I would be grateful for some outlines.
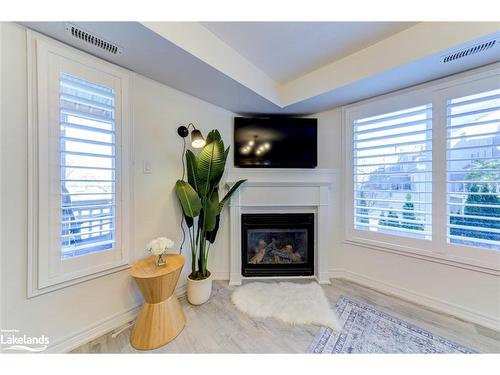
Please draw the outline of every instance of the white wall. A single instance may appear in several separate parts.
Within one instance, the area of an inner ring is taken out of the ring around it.
[[[448,313],[498,329],[500,317],[500,278],[494,275],[407,256],[354,245],[342,244],[341,224],[334,228],[337,241],[332,255],[331,276],[342,277],[403,297]],[[335,109],[316,114],[321,128],[329,130],[326,139],[320,138],[319,145],[324,163],[330,168],[337,168],[343,171],[343,164],[341,150],[342,137],[341,126],[341,109]],[[338,225],[342,222],[344,215],[339,205],[334,205]],[[334,200],[340,203],[344,201],[341,189],[334,191]]]
[[[2,141],[2,131],[3,117],[2,112],[3,104],[2,100],[3,96],[3,87],[2,83],[3,69],[3,25],[0,21],[0,167],[2,164],[2,153],[1,149]],[[3,211],[3,200],[2,195],[3,187],[3,175],[0,168],[0,271],[1,273],[2,267],[2,232],[3,228],[2,225],[3,215],[1,214]],[[0,274],[0,330],[2,326],[1,322],[2,322],[3,309],[1,308],[2,304],[2,278]]]
[[[232,126],[234,114],[148,79],[136,75],[133,86],[133,107],[135,175],[134,181],[135,219],[135,246],[141,256],[145,256],[141,249],[150,239],[161,234],[173,237],[177,244],[181,243],[180,221],[181,217],[179,206],[173,188],[177,179],[181,178],[182,172],[181,162],[182,140],[176,133],[177,127],[187,121],[192,122],[206,135],[210,129],[218,129],[228,146],[232,138]],[[223,215],[223,224],[211,252],[210,267],[213,272],[226,272],[229,266],[227,249],[228,245],[227,211]],[[142,160],[152,160],[153,174],[142,174]],[[183,253],[189,255],[189,240],[187,236]],[[190,264],[184,269],[186,277],[190,270]],[[233,159],[231,154],[226,165],[231,165]]]
[[[52,344],[63,343],[55,350],[62,350],[66,345],[77,344],[79,339],[88,338],[89,330],[98,326],[112,328],[116,322],[130,318],[132,309],[141,302],[140,294],[125,270],[30,299],[26,299],[27,241],[27,99],[26,29],[16,24],[4,23],[2,34],[2,63],[1,82],[4,95],[2,99],[1,143],[2,217],[1,307],[1,329],[18,329],[26,335],[49,335]],[[232,137],[231,131],[234,114],[133,73],[132,94],[134,137],[134,185],[135,195],[134,206],[135,238],[132,253],[135,258],[145,257],[144,246],[151,238],[161,235],[169,236],[179,243],[181,236],[179,227],[180,210],[173,191],[174,183],[182,174],[180,159],[183,144],[176,132],[177,126],[193,121],[205,135],[209,129],[218,128],[228,144]],[[212,252],[210,267],[215,273],[228,271],[227,240],[227,214],[223,228]],[[152,174],[142,174],[142,160],[150,160],[152,164]],[[181,280],[183,284],[190,267],[188,262]],[[186,242],[184,253],[189,254]]]

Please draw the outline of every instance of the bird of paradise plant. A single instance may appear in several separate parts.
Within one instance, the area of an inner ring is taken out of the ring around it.
[[[220,215],[225,203],[229,200],[232,195],[245,180],[241,180],[235,183],[223,198],[219,201],[219,184],[222,177],[229,152],[229,146],[226,150],[220,134],[217,130],[213,130],[207,135],[206,144],[198,157],[191,150],[187,150],[185,155],[187,171],[187,181],[177,180],[175,188],[176,194],[180,202],[188,229],[192,258],[190,279],[199,280],[209,277],[210,273],[207,268],[207,263],[210,250],[210,245],[214,243],[220,224]]]

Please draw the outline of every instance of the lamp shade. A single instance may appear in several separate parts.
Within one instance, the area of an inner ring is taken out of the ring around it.
[[[191,134],[192,146],[195,148],[200,148],[205,146],[206,142],[204,138],[199,130],[196,129],[191,132]]]

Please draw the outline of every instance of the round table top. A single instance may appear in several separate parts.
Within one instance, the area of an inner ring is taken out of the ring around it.
[[[166,261],[166,264],[162,266],[157,266],[155,262],[156,262],[157,256],[151,256],[147,258],[142,259],[138,261],[129,269],[129,273],[132,277],[137,278],[153,278],[165,275],[175,271],[183,267],[185,261],[185,257],[181,255],[175,254],[167,254],[163,256]]]

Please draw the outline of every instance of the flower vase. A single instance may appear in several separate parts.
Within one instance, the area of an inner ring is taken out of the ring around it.
[[[159,266],[164,266],[166,263],[166,259],[164,258],[164,254],[159,254],[156,260],[156,265]]]

